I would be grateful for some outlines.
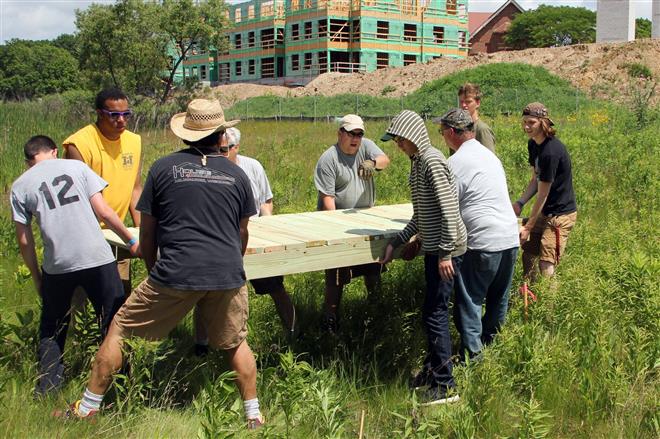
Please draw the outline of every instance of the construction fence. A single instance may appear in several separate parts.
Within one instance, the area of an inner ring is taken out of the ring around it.
[[[427,93],[419,92],[406,96],[391,98],[352,94],[347,94],[330,97],[318,96],[280,97],[271,95],[252,98],[238,102],[225,111],[227,117],[249,120],[286,120],[329,121],[340,115],[352,113],[371,119],[388,119],[405,109],[413,110],[427,118],[443,114],[450,108],[458,106],[457,92],[440,92],[430,91]],[[552,114],[571,114],[595,105],[593,99],[579,91],[563,91],[555,89],[525,89],[511,88],[505,89],[490,90],[482,97],[480,113],[489,116],[520,114],[524,106],[531,102],[543,102]],[[383,91],[384,96],[396,90],[385,87]]]

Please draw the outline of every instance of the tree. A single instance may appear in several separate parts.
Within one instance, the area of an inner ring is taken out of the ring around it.
[[[62,34],[50,41],[51,44],[57,47],[67,50],[74,58],[78,59],[79,55],[78,40],[76,35],[70,34]]]
[[[76,12],[81,65],[89,75],[91,83],[118,86],[130,92],[151,95],[161,88],[161,101],[165,102],[171,90],[176,70],[195,47],[205,49],[211,46],[220,47],[226,23],[225,15],[226,7],[223,0],[194,1],[190,0],[163,0],[159,2],[145,2],[138,0],[121,0],[114,4],[94,4],[85,10]]]
[[[635,35],[635,39],[646,38],[651,38],[652,24],[650,20],[643,18],[637,18],[635,24],[636,22]]]
[[[77,61],[69,52],[44,41],[31,41],[12,39],[4,46],[0,46],[0,95],[7,99],[26,99],[78,88],[80,81]]]
[[[122,0],[114,4],[94,4],[84,11],[76,10],[76,23],[78,34],[81,67],[86,73],[91,84],[105,86],[112,85],[133,93],[153,94],[159,86],[159,74],[166,65],[164,53],[166,42],[162,34],[158,32],[158,10],[160,6],[152,2],[144,2],[137,0]]]
[[[583,7],[553,6],[541,5],[537,9],[524,12],[515,16],[505,37],[507,44],[515,49],[523,49],[533,47],[552,47],[583,43],[591,43],[595,42],[596,13]]]
[[[195,46],[201,50],[206,50],[210,47],[220,48],[225,42],[223,35],[227,25],[225,14],[226,7],[223,0],[208,0],[204,2],[194,2],[190,0],[163,0],[163,13],[161,17],[161,28],[167,35],[174,46],[177,57],[172,60],[169,70],[169,75],[165,83],[161,103],[166,100],[171,90],[175,74],[179,66]]]

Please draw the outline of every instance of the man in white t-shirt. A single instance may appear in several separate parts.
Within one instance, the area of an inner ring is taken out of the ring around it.
[[[241,134],[239,129],[232,127],[227,129],[221,142],[220,151],[227,155],[228,159],[239,166],[249,178],[251,185],[257,214],[253,217],[273,215],[273,196],[267,175],[261,163],[255,159],[243,155],[239,155]],[[292,338],[295,331],[295,308],[285,288],[282,275],[267,278],[255,279],[250,281],[257,295],[269,294],[272,298],[279,316],[290,338]],[[206,341],[204,335],[206,330],[199,324],[200,320],[195,318],[195,335],[196,343],[195,350],[198,355],[206,352],[205,345]]]
[[[456,286],[455,322],[461,335],[462,352],[472,357],[478,355],[484,345],[490,343],[505,319],[507,310],[511,283],[519,245],[517,218],[511,206],[504,169],[496,155],[475,139],[474,124],[468,111],[455,108],[433,121],[439,124],[441,133],[446,143],[454,153],[449,160],[456,182],[460,212],[468,233],[468,250],[465,254],[461,270],[463,284]],[[482,317],[482,306],[485,302],[486,310]]]

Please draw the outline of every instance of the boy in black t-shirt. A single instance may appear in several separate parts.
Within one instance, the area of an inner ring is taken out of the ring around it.
[[[520,230],[520,239],[523,252],[524,277],[533,281],[535,261],[539,258],[539,270],[543,276],[552,276],[565,248],[568,236],[576,221],[576,204],[572,181],[571,160],[565,146],[555,136],[554,122],[549,118],[547,107],[540,103],[531,103],[523,109],[523,127],[530,140],[528,142],[528,160],[532,170],[530,181],[525,191],[513,205],[516,215],[520,215],[523,207],[536,193],[537,197],[528,220]]]

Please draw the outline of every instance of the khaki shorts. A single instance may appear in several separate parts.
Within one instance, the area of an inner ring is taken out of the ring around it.
[[[561,257],[564,253],[568,237],[576,222],[577,212],[555,216],[540,216],[530,233],[530,237],[528,241],[522,245],[523,251],[533,255],[539,256],[540,260],[552,263],[557,266]]]
[[[147,278],[137,286],[117,313],[114,320],[124,337],[136,336],[150,340],[159,340],[165,338],[169,333],[188,313],[198,303],[203,326],[208,330],[209,344],[212,348],[226,350],[239,346],[245,339],[247,335],[248,305],[248,293],[245,285],[238,288],[225,290],[189,291],[170,288],[159,284]]]
[[[127,297],[130,295],[132,286],[131,283],[131,262],[130,258],[122,258],[121,255],[118,255],[117,262],[117,268],[120,278],[121,279],[125,297]]]
[[[342,286],[350,283],[351,279],[363,276],[370,276],[375,277],[387,271],[387,269],[384,265],[377,263],[370,263],[359,265],[325,270],[325,279],[326,285]]]

